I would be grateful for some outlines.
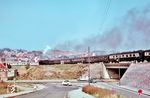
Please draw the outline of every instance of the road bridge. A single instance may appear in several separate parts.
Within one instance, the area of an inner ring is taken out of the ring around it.
[[[110,78],[111,79],[121,79],[121,78],[124,74],[130,65],[130,63],[107,63],[103,64],[105,65],[107,71]]]

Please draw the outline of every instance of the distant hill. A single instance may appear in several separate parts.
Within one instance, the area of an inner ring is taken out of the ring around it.
[[[73,51],[63,50],[53,49],[49,49],[44,52],[44,50],[33,50],[31,51],[23,49],[17,49],[3,48],[4,49],[0,49],[0,58],[16,57],[20,57],[27,58],[25,57],[29,58],[28,57],[30,58],[32,55],[33,59],[35,57],[40,57],[42,59],[52,59],[63,58],[61,59],[68,58],[83,57],[84,57],[88,56],[88,52],[86,51]],[[104,55],[111,53],[113,53],[113,51],[104,51],[94,50],[96,51],[91,51],[90,54],[91,56]]]
[[[41,52],[43,51],[37,51],[35,50],[31,51],[23,49],[17,49],[3,48],[4,49],[0,49],[0,58],[30,58],[41,57],[43,53]]]

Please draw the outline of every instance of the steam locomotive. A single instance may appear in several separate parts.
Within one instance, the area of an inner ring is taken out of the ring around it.
[[[116,53],[107,55],[95,56],[85,57],[71,58],[65,59],[49,60],[39,60],[39,64],[42,65],[46,65],[61,64],[71,64],[84,63],[82,64],[91,63],[97,63],[101,62],[108,63],[112,62],[115,63],[126,61],[129,62],[133,61],[138,62],[142,62],[146,61],[150,62],[150,50],[137,50],[139,51],[126,52]]]

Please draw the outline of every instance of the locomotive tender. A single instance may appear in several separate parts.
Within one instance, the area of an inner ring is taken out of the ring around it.
[[[86,57],[70,58],[64,59],[48,60],[39,60],[39,64],[42,65],[48,65],[59,64],[63,63],[64,64],[71,64],[84,63],[82,64],[91,63],[97,63],[102,62],[107,63],[114,62],[116,63],[125,61],[126,62],[136,61],[139,62],[148,61],[149,63],[150,59],[150,50],[137,50],[139,51],[126,52],[116,53],[107,55],[95,56]]]

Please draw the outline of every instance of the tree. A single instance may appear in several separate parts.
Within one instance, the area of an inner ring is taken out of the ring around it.
[[[30,67],[30,64],[29,63],[25,66],[25,67],[27,71]]]
[[[13,67],[9,64],[7,64],[7,68],[10,69]]]

